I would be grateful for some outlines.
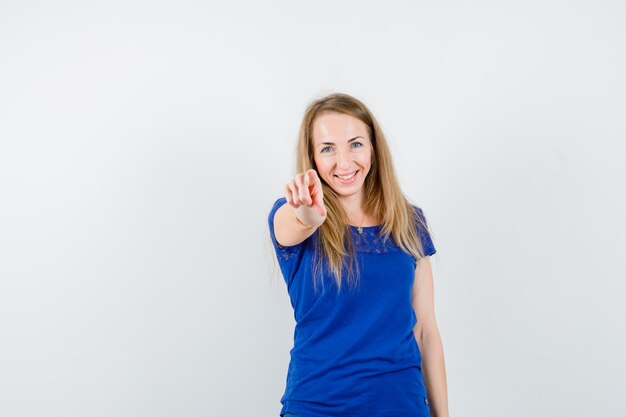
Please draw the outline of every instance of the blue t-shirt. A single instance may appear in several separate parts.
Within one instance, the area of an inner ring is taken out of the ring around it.
[[[363,233],[359,234],[355,226],[350,226],[357,254],[360,278],[356,287],[350,287],[343,272],[341,289],[338,293],[334,277],[322,267],[323,287],[318,282],[316,294],[313,285],[314,241],[319,238],[318,229],[308,238],[296,246],[280,247],[275,237],[273,221],[275,213],[287,201],[284,197],[275,201],[268,218],[271,237],[295,315],[294,345],[290,352],[290,360],[280,414],[289,412],[308,417],[388,417],[392,416],[425,417],[430,415],[426,392],[421,369],[421,356],[413,331],[417,319],[411,301],[416,264],[416,260],[397,246],[390,237],[385,241],[378,235],[382,226],[363,227]],[[416,224],[425,255],[430,256],[436,252],[428,231]],[[425,221],[422,210],[414,206],[419,216]]]

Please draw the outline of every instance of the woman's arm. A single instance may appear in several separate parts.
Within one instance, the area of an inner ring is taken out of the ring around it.
[[[287,202],[276,211],[274,219],[274,230],[277,242],[281,246],[294,246],[304,241],[325,221],[327,214],[323,201],[322,184],[315,170],[311,169],[303,173],[297,174],[285,187],[285,197]]]
[[[434,287],[430,260],[428,256],[420,259],[417,263],[414,283],[412,293],[412,304],[418,321],[414,329],[414,334],[422,355],[422,368],[432,417],[449,417],[448,407],[447,384],[443,347],[438,327],[436,323],[434,309]]]
[[[283,204],[276,212],[274,219],[274,228],[276,239],[280,246],[284,247],[297,245],[307,239],[319,226],[306,226],[296,217],[296,213],[300,211],[299,216],[305,219],[310,219],[321,218],[314,209],[307,206],[300,206],[297,210],[288,204]]]

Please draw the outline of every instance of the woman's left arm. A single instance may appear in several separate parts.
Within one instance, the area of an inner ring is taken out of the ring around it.
[[[443,347],[438,327],[435,320],[434,303],[434,288],[432,270],[429,257],[425,256],[417,262],[415,277],[412,292],[412,304],[417,318],[417,322],[413,330],[414,334],[422,355],[422,370],[432,417],[449,417],[448,405],[447,384]]]

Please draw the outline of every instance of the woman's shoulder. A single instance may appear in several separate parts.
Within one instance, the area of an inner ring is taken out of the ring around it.
[[[269,211],[269,219],[272,220],[277,210],[285,204],[288,202],[284,196],[283,197],[275,198],[273,203]]]
[[[282,196],[281,197],[275,198],[274,199],[273,206],[277,206],[279,207],[286,203],[287,202],[286,197]]]
[[[411,204],[413,219],[419,222],[421,222],[425,223],[426,220],[423,209],[419,206],[417,204],[411,203]]]

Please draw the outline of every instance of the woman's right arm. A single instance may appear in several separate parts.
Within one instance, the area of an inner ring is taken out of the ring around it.
[[[296,245],[307,239],[325,221],[327,213],[323,201],[323,195],[321,182],[315,170],[311,169],[306,172],[299,174],[285,186],[285,197],[287,202],[276,211],[274,218],[274,231],[277,242],[283,247]]]

